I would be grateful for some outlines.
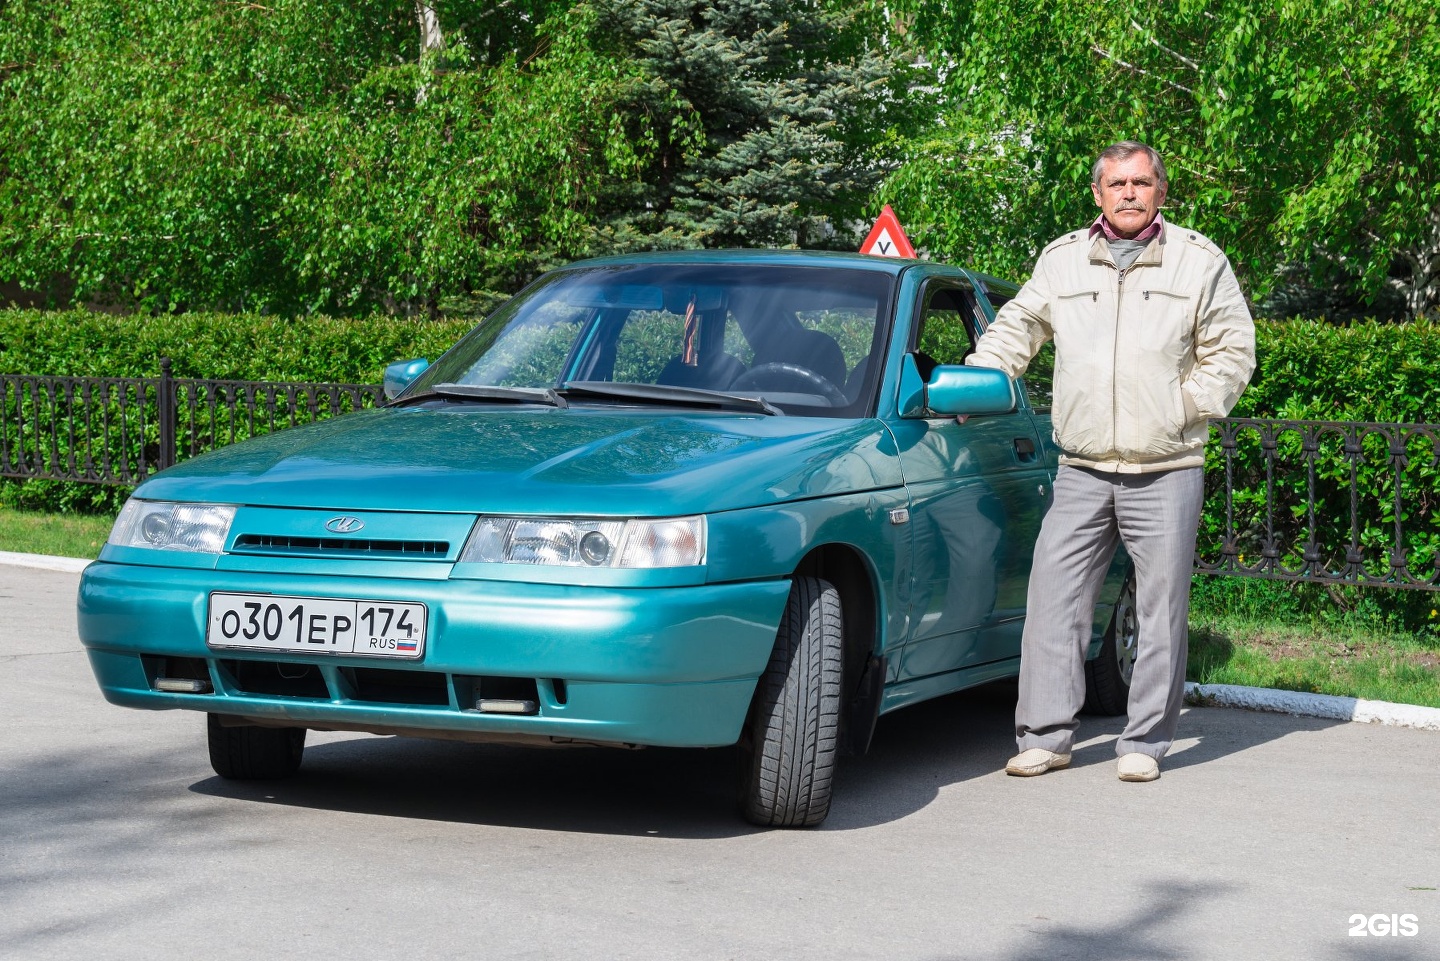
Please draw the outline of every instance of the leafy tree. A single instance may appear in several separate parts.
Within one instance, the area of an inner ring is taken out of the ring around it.
[[[119,6],[108,0],[73,0],[59,6],[12,0],[0,8],[0,278],[36,290],[64,276],[60,302],[106,298],[152,311],[199,309],[429,313],[460,295],[515,288],[544,267],[590,252],[629,247],[775,243],[826,245],[843,217],[856,214],[877,174],[866,147],[905,110],[883,102],[889,65],[838,17],[802,0],[726,0],[722,3],[512,0],[499,4],[458,0],[150,0]]]
[[[542,17],[554,4],[502,5],[506,15],[487,39],[487,60],[475,58],[462,28],[424,56],[416,6],[407,0],[276,0],[272,3],[155,0],[119,6],[105,0],[75,0],[59,6],[11,0],[0,17],[0,278],[42,289],[56,272],[72,279],[77,302],[98,296],[157,311],[209,306],[272,311],[367,310],[378,304],[404,313],[432,310],[440,297],[479,288],[513,286],[545,263],[581,251],[585,209],[605,178],[629,175],[636,166],[610,104],[627,67],[591,53],[583,7],[522,30],[516,9]],[[479,35],[480,5],[441,7]]]
[[[604,182],[633,174],[640,163],[629,141],[614,135],[621,122],[615,102],[620,85],[634,70],[588,48],[591,13],[582,7],[545,23],[538,34],[543,53],[526,66],[514,60],[491,68],[472,60],[462,34],[454,34],[441,55],[391,67],[372,67],[338,108],[318,118],[297,139],[297,162],[309,181],[327,185],[297,196],[293,222],[295,251],[303,251],[302,278],[317,290],[316,303],[349,307],[378,301],[391,310],[434,312],[443,296],[481,289],[514,289],[542,269],[586,252],[592,207]]]
[[[970,252],[991,269],[1020,274],[1045,240],[1094,216],[1086,185],[1090,160],[1107,142],[1136,137],[1161,150],[1170,166],[1170,217],[1202,229],[1223,244],[1257,295],[1273,285],[1283,264],[1301,264],[1327,283],[1342,277],[1370,298],[1390,287],[1403,295],[1412,314],[1440,306],[1440,170],[1433,147],[1440,110],[1440,36],[1434,5],[1416,0],[1364,3],[1354,0],[1181,0],[1168,4],[1110,0],[1101,11],[1079,0],[1043,0],[1023,7],[994,0],[899,2],[900,23],[929,53],[946,105],[935,131],[908,144],[908,161],[883,191],[908,219],[920,242],[943,256]]]

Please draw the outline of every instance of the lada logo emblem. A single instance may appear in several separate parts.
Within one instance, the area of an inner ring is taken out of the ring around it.
[[[364,522],[357,517],[341,515],[328,519],[324,526],[329,531],[343,534],[356,532],[364,527]]]

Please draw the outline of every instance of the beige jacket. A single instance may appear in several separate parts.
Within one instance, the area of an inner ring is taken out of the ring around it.
[[[1203,465],[1209,418],[1226,416],[1239,398],[1255,366],[1254,325],[1225,254],[1203,235],[1167,223],[1126,272],[1118,271],[1102,233],[1092,239],[1084,228],[1053,241],[1040,255],[1033,275],[1013,300],[1003,305],[966,364],[999,369],[1018,377],[1045,342],[1055,341],[1052,423],[1061,463],[1112,472],[1135,473]]]

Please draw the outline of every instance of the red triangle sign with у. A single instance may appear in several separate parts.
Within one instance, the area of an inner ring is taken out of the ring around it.
[[[880,256],[902,258],[915,258],[917,255],[891,207],[887,204],[883,208],[872,229],[860,248],[860,253]]]

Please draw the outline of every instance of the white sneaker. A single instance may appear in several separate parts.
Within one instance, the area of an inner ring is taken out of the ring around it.
[[[1147,755],[1139,753],[1130,753],[1119,758],[1117,764],[1117,772],[1120,780],[1130,782],[1148,782],[1158,779],[1160,775],[1160,769],[1157,760]]]
[[[1061,769],[1069,766],[1072,757],[1069,753],[1061,754],[1038,748],[1031,748],[1010,759],[1005,768],[1006,773],[1013,776],[1028,777],[1039,775],[1053,769]]]

